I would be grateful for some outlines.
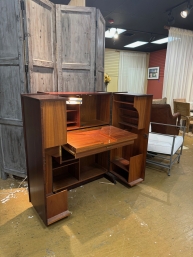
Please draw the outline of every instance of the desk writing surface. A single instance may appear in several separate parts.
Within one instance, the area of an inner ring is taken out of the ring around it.
[[[138,135],[118,128],[113,126],[105,126],[101,128],[83,131],[80,130],[67,133],[67,145],[63,146],[65,149],[75,155],[77,158],[91,154],[97,153],[126,145],[131,144],[133,143],[136,138],[137,140]]]

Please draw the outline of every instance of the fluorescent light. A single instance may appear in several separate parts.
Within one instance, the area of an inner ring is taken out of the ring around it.
[[[168,41],[168,37],[165,38],[163,38],[152,42],[150,43],[161,44],[169,42]]]
[[[134,48],[148,43],[149,42],[137,41],[136,42],[129,44],[123,47],[125,47]]]
[[[66,102],[66,104],[82,104],[82,98],[76,98],[70,97]]]
[[[108,38],[113,38],[116,32],[117,29],[117,33],[120,34],[124,32],[125,31],[127,31],[125,29],[121,29],[117,28],[118,29],[114,28],[112,28],[108,29],[105,33],[105,37]]]

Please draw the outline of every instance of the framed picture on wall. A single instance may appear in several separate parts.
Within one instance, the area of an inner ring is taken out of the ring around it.
[[[148,79],[159,79],[159,67],[151,67],[149,68],[148,69]]]

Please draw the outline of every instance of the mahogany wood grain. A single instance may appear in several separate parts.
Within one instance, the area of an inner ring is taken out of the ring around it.
[[[65,190],[58,193],[51,195],[46,198],[47,204],[47,220],[46,222],[48,225],[60,219],[70,215],[70,212],[66,209],[68,208],[67,199],[67,190]]]

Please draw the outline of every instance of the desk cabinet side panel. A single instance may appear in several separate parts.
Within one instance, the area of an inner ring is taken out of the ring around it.
[[[26,150],[27,164],[27,168],[30,198],[31,202],[38,213],[44,222],[45,224],[46,222],[45,200],[44,177],[43,150],[41,125],[40,102],[31,98],[27,97],[22,97],[24,129],[25,139]]]
[[[44,148],[49,148],[65,144],[67,143],[67,134],[66,130],[67,128],[67,124],[66,119],[67,121],[66,114],[66,105],[65,101],[43,101],[41,107],[42,112],[42,116],[43,134]]]

